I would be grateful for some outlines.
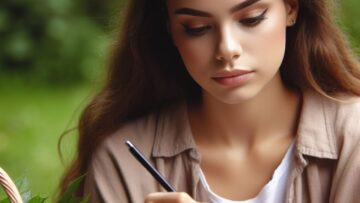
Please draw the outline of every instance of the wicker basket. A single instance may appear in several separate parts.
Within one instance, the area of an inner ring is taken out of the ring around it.
[[[0,167],[0,183],[1,185],[4,189],[11,202],[12,203],[23,203],[22,199],[18,191],[18,190],[13,182],[6,172]]]

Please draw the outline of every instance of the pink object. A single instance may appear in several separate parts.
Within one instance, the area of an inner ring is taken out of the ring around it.
[[[23,203],[22,199],[18,191],[18,190],[13,182],[6,172],[0,167],[0,182],[1,186],[5,189],[5,191],[9,198],[11,202],[12,203]]]

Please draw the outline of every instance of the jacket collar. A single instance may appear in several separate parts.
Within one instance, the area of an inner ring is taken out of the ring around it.
[[[334,129],[337,109],[338,104],[336,102],[329,99],[313,91],[308,91],[303,92],[303,104],[298,127],[297,140],[296,148],[298,153],[319,158],[336,159],[338,158],[338,153],[335,133]]]
[[[187,112],[187,106],[185,101],[180,102],[175,105],[160,110],[158,117],[156,129],[154,145],[152,153],[152,157],[171,157],[181,153],[185,151],[190,150],[190,155],[199,162],[200,160],[200,153],[196,149],[196,145],[191,132],[190,125]]]
[[[338,153],[334,130],[334,123],[336,115],[336,103],[313,91],[308,90],[303,92],[303,103],[299,121],[296,143],[296,148],[295,152],[298,156],[305,155],[319,158],[336,159],[338,158]],[[190,154],[195,160],[200,161],[201,157],[199,152],[196,149],[196,145],[193,139],[188,118],[186,102],[181,102],[181,103],[165,108],[159,112],[156,130],[155,141],[152,153],[152,157],[172,157],[185,151],[190,150]]]

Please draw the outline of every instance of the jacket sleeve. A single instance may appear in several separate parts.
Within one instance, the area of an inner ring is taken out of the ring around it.
[[[131,202],[129,199],[129,195],[127,191],[126,184],[124,183],[122,175],[116,164],[110,153],[107,153],[107,150],[103,148],[100,148],[93,158],[88,171],[87,175],[85,179],[84,191],[84,195],[89,197],[89,203],[104,203],[102,202],[111,203],[116,203],[120,202],[123,203],[127,203]]]
[[[97,187],[95,182],[94,175],[92,170],[89,170],[87,174],[85,179],[84,192],[84,196],[88,198],[89,198],[89,203],[96,203],[94,202],[100,203],[104,203],[104,201],[100,195]]]
[[[349,137],[343,141],[341,152],[339,159],[338,166],[335,172],[335,183],[336,187],[334,188],[333,195],[334,202],[358,202],[360,199],[360,194],[359,190],[360,186],[360,135],[353,135]]]

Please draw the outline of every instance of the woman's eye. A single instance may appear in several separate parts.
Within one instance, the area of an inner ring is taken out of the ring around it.
[[[206,33],[210,28],[210,26],[205,26],[195,27],[191,27],[187,25],[183,24],[183,26],[185,30],[186,33],[191,36],[200,36]]]
[[[242,20],[238,21],[246,26],[251,27],[253,27],[257,25],[263,20],[265,19],[265,15],[267,11],[267,9],[263,11],[259,16],[247,18],[241,19]]]

